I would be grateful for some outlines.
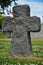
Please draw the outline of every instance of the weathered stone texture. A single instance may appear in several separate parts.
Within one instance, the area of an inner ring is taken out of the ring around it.
[[[32,47],[31,43],[30,32],[33,31],[31,32],[35,31],[33,32],[37,31],[36,32],[40,30],[40,18],[35,16],[36,17],[29,17],[30,13],[30,9],[28,5],[20,5],[22,6],[17,6],[13,7],[13,13],[14,17],[12,18],[14,18],[13,23],[13,29],[12,27],[13,31],[12,40],[10,48],[10,55],[18,55],[27,56],[32,55]],[[27,13],[28,13],[28,14],[27,15]]]
[[[26,16],[30,16],[30,7],[27,5],[17,5],[19,6],[14,6],[13,9],[13,15],[15,19],[15,17]]]
[[[40,31],[41,26],[40,23],[40,18],[35,16],[31,17],[22,16],[24,17],[21,16],[14,19],[15,20],[14,25],[18,25],[17,26],[19,25],[24,27],[26,31],[28,31],[33,32],[31,31],[35,32],[36,30],[36,32]]]
[[[13,18],[9,16],[7,16],[3,18],[2,29],[2,30],[4,33],[8,38],[11,37],[12,27],[12,22]]]
[[[32,53],[32,49],[30,49],[30,44],[28,43],[30,43],[29,39],[30,39],[28,36],[28,35],[27,31],[26,31],[24,26],[20,25],[17,25],[17,23],[15,24],[14,22],[13,27],[13,31],[12,40],[10,48],[10,54],[15,55],[13,54],[26,56],[29,55],[33,54]],[[18,24],[19,24],[19,23],[18,22]],[[30,32],[29,33],[30,35]]]
[[[9,51],[9,55],[15,55],[20,56],[18,55],[24,56],[28,56],[32,55],[32,46],[31,41],[30,32],[36,32],[40,31],[40,26],[41,28],[40,23],[40,18],[35,16],[31,17],[30,16],[30,7],[27,5],[20,5],[13,7],[13,18],[9,17],[6,17],[4,18],[2,27],[4,32],[6,33],[7,32],[8,37],[11,32],[12,32],[12,39]],[[10,32],[10,33],[9,34],[9,32]]]

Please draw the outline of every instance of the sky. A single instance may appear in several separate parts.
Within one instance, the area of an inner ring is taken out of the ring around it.
[[[40,17],[42,23],[43,21],[43,0],[19,0],[17,1],[16,1],[18,5],[22,5],[27,4],[30,6],[30,16],[36,16]],[[11,10],[14,5],[15,7],[14,3],[15,2],[12,2],[11,6]],[[9,8],[10,10],[10,5]]]
[[[15,2],[19,3],[17,4],[20,5],[28,4],[30,7],[30,11],[31,11],[30,15],[33,16],[37,16],[41,18],[41,22],[43,22],[43,0],[19,0]],[[12,3],[12,7],[14,4],[15,3]]]

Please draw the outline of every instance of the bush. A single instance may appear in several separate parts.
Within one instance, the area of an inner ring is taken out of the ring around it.
[[[0,26],[2,26],[3,17],[0,13]]]

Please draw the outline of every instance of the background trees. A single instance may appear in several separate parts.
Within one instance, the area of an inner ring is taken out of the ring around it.
[[[11,4],[12,1],[14,1],[15,5],[17,3],[15,1],[17,0],[0,0],[0,4],[3,9],[5,8],[3,7],[6,7]]]

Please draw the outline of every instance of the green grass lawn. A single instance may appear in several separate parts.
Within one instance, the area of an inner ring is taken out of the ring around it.
[[[33,51],[40,51],[40,54],[39,52],[37,53],[34,52],[33,56],[34,54],[34,57],[30,58],[32,57],[28,58],[29,57],[25,58],[20,57],[22,58],[16,58],[12,57],[14,58],[9,57],[8,59],[8,54],[10,46],[11,39],[9,39],[2,33],[0,33],[0,45],[4,46],[2,47],[4,48],[0,48],[0,65],[12,65],[10,64],[15,65],[32,65],[30,64],[37,65],[43,65],[43,50],[39,49],[42,48],[43,48],[43,38],[33,38],[31,39],[32,43],[32,47]]]
[[[3,34],[5,33],[0,32],[0,45],[4,47],[2,48],[0,48],[0,56],[7,56],[9,51],[11,39],[9,39]],[[40,54],[39,52],[37,53],[34,52],[34,56],[43,57],[43,38],[33,38],[31,39],[32,45],[32,50],[35,51],[40,51]]]
[[[41,51],[37,53],[34,52],[34,56],[43,57],[43,38],[33,38],[31,39],[32,43],[32,47],[33,51]],[[7,56],[8,54],[8,53],[10,46],[11,39],[0,39],[0,45],[4,46],[2,47],[4,48],[0,49],[0,56]],[[42,51],[41,49],[42,47]]]
[[[41,51],[37,53],[34,53],[34,55],[39,57],[43,57],[43,38],[33,38],[31,39],[32,43],[32,47],[33,51]]]
[[[12,57],[14,58],[9,57],[11,58],[6,57],[8,58],[5,57],[4,58],[0,58],[1,62],[0,60],[0,65],[43,65],[43,59],[34,57],[30,57],[26,58],[22,57],[23,58],[17,57],[19,58],[15,57],[17,58]]]
[[[10,45],[10,40],[6,39],[8,40],[2,39],[4,40],[0,40],[0,45],[4,46],[0,49],[0,56],[4,56],[3,57],[8,55],[8,53]]]

